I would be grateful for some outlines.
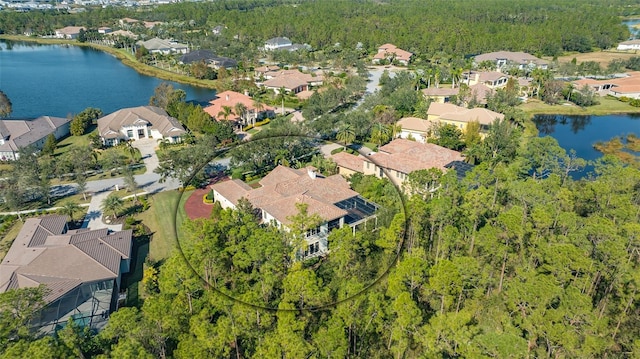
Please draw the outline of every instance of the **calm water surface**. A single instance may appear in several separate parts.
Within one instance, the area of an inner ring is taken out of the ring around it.
[[[97,50],[72,46],[42,45],[19,42],[0,41],[0,89],[7,94],[13,105],[12,118],[33,118],[44,115],[65,117],[69,114],[75,114],[88,107],[100,108],[104,113],[110,113],[122,108],[147,105],[156,87],[162,80],[140,74],[123,64],[111,55]],[[216,91],[182,84],[172,83],[175,88],[183,89],[187,94],[187,100],[200,101],[208,101],[214,97]]]
[[[634,134],[640,137],[640,115],[630,115],[584,116],[542,115],[535,116],[534,120],[541,136],[549,135],[558,140],[560,146],[567,150],[574,149],[579,157],[589,160],[595,160],[603,155],[594,149],[593,145],[598,142],[605,142],[620,136],[626,137],[627,134]]]

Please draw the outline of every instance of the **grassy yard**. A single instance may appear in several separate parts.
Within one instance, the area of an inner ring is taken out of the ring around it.
[[[149,247],[149,258],[155,261],[160,261],[168,257],[176,246],[177,242],[176,233],[176,223],[182,223],[187,217],[184,208],[184,204],[192,191],[182,193],[177,191],[166,191],[154,195],[150,197],[150,208],[145,212],[138,214],[137,217],[144,224],[149,227],[153,235]],[[176,218],[175,219],[176,207],[179,204]],[[178,227],[178,234],[180,234],[180,227]]]
[[[0,261],[3,260],[11,245],[17,236],[22,227],[23,222],[16,220],[9,230],[0,240]]]
[[[572,104],[568,105],[549,105],[539,100],[531,99],[526,103],[518,106],[530,116],[538,114],[580,115],[604,115],[618,113],[640,113],[640,108],[630,106],[629,104],[613,99],[607,97],[603,97],[598,100],[600,103],[599,105],[583,108]]]

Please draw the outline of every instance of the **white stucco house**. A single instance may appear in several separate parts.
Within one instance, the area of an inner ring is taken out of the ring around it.
[[[633,40],[625,41],[620,43],[617,47],[617,50],[640,50],[640,39],[635,39]]]
[[[41,149],[49,135],[53,133],[57,140],[69,134],[71,119],[47,116],[42,116],[32,120],[0,120],[0,160],[4,161],[9,160],[14,160],[18,158],[20,149],[32,146],[36,149]]]
[[[145,138],[162,139],[167,139],[172,143],[178,143],[186,132],[182,125],[174,118],[169,116],[162,108],[151,106],[142,106],[138,107],[122,109],[98,119],[98,131],[104,145],[109,146],[117,145],[123,141],[136,140]]]

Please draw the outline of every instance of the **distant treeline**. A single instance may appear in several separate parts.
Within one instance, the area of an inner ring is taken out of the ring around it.
[[[287,36],[295,42],[310,44],[314,49],[327,49],[337,43],[352,48],[359,42],[371,53],[381,44],[389,42],[414,53],[426,60],[448,55],[465,55],[500,50],[525,51],[533,54],[554,56],[566,51],[588,52],[594,49],[609,48],[628,38],[629,32],[617,15],[625,8],[622,1],[605,5],[596,0],[560,0],[552,2],[544,0],[461,0],[453,2],[442,0],[416,1],[408,0],[386,1],[303,1],[245,0],[238,1],[192,2],[164,5],[145,12],[120,8],[91,9],[81,14],[70,14],[59,12],[34,12],[24,13],[0,12],[0,30],[9,33],[21,33],[27,30],[40,34],[67,25],[82,25],[93,27],[115,24],[116,19],[128,16],[143,20],[170,22],[163,30],[163,35],[189,40],[193,44],[206,43],[211,36],[210,29],[221,24],[227,26],[222,36],[228,40],[258,46],[266,39],[278,36]]]

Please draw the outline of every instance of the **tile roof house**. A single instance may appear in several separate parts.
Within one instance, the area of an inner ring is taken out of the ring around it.
[[[387,44],[382,45],[378,48],[378,52],[374,55],[373,59],[373,63],[378,63],[382,60],[387,60],[391,62],[396,61],[406,66],[411,60],[413,53],[406,51],[396,47],[395,45],[387,43]]]
[[[446,88],[430,87],[421,90],[424,97],[431,100],[436,102],[445,103],[450,102],[451,96],[457,96],[459,92],[460,88]]]
[[[70,39],[75,39],[79,36],[80,30],[84,30],[87,31],[85,27],[72,26],[68,26],[63,28],[55,30],[55,37],[57,38]]]
[[[434,127],[438,123],[435,122],[415,117],[403,117],[395,124],[401,128],[400,134],[400,138],[409,139],[413,139],[417,141],[417,142],[426,143],[427,138],[431,137]]]
[[[462,75],[462,82],[470,86],[478,84],[483,84],[492,89],[500,88],[505,87],[509,79],[509,76],[499,72],[495,71],[482,72],[474,71],[464,72]]]
[[[172,143],[180,142],[182,137],[186,132],[181,124],[174,118],[169,116],[166,111],[161,108],[153,106],[140,106],[138,107],[121,109],[108,115],[98,119],[98,131],[104,145],[108,146],[115,145],[123,141],[136,140],[145,138],[162,139],[167,139]]]
[[[430,143],[422,143],[400,138],[392,141],[388,144],[380,147],[378,151],[365,156],[357,156],[346,153],[339,156],[334,155],[332,158],[336,163],[341,171],[344,168],[354,170],[353,165],[362,160],[363,166],[359,172],[368,175],[374,175],[379,178],[388,178],[397,186],[401,187],[411,172],[427,169],[436,168],[446,172],[453,162],[459,161],[463,161],[463,157],[459,152],[452,150]]]
[[[308,167],[304,169],[294,169],[279,165],[259,182],[260,187],[253,189],[240,180],[233,180],[217,183],[211,186],[216,201],[220,202],[223,208],[230,208],[235,209],[240,198],[246,198],[255,208],[260,210],[262,221],[275,225],[286,230],[292,223],[291,218],[299,213],[298,204],[306,204],[308,215],[318,215],[322,221],[319,227],[311,229],[305,234],[306,246],[305,253],[300,253],[301,257],[306,258],[321,255],[328,251],[327,237],[330,230],[348,225],[353,228],[375,217],[377,206],[367,201],[349,187],[349,183],[340,175],[324,177],[317,173],[313,167]]]
[[[574,81],[572,83],[577,91],[581,90],[586,85],[600,95],[611,95],[617,97],[624,97],[636,99],[640,99],[640,72],[636,71],[626,73],[623,77],[596,80],[596,79],[586,78]]]
[[[296,94],[304,91],[308,91],[311,86],[318,86],[322,85],[324,79],[322,75],[314,75],[301,72],[297,70],[280,70],[278,71],[268,72],[263,75],[267,80],[261,83],[262,86],[268,89],[274,90],[277,95],[282,87],[288,92]]]
[[[448,124],[452,124],[464,132],[468,123],[474,121],[479,122],[481,135],[485,133],[493,122],[497,119],[504,119],[504,115],[484,108],[475,108],[469,109],[448,103],[431,103],[427,111],[427,119],[432,122],[438,122]]]
[[[629,50],[640,50],[640,39],[635,39],[631,40],[625,41],[619,43],[617,47],[617,50],[622,50],[620,51]]]
[[[145,41],[139,41],[135,44],[139,47],[143,46],[151,53],[169,54],[178,53],[185,54],[189,52],[188,45],[182,44],[171,40],[161,39],[156,37]]]
[[[477,55],[474,59],[475,63],[478,64],[484,61],[489,61],[495,64],[496,68],[500,69],[506,66],[513,65],[520,69],[531,69],[536,68],[547,69],[549,62],[532,55],[524,52],[520,52],[498,51],[499,52],[494,52]]]
[[[37,149],[41,149],[46,139],[50,134],[54,134],[55,138],[58,139],[68,135],[70,130],[70,119],[46,116],[42,116],[32,120],[0,120],[0,160],[15,160],[19,155],[18,153],[21,148],[25,148],[29,146],[33,146]]]
[[[13,289],[46,286],[46,293],[44,299],[46,305],[32,321],[32,325],[44,334],[52,333],[64,326],[69,318],[73,318],[79,325],[98,330],[106,324],[110,313],[117,309],[117,303],[121,286],[121,274],[129,272],[132,244],[132,230],[110,232],[106,229],[91,230],[87,229],[68,230],[66,216],[52,215],[27,219],[15,240],[0,265],[0,293]]]
[[[275,116],[274,108],[263,104],[259,104],[246,93],[244,94],[233,91],[226,91],[217,94],[215,98],[210,101],[208,106],[202,109],[213,118],[219,121],[225,120],[232,121],[240,128],[244,125],[253,124],[258,120]],[[246,109],[246,113],[244,115],[236,113],[236,105],[240,103],[244,105]],[[226,119],[223,113],[226,106],[232,111]]]

